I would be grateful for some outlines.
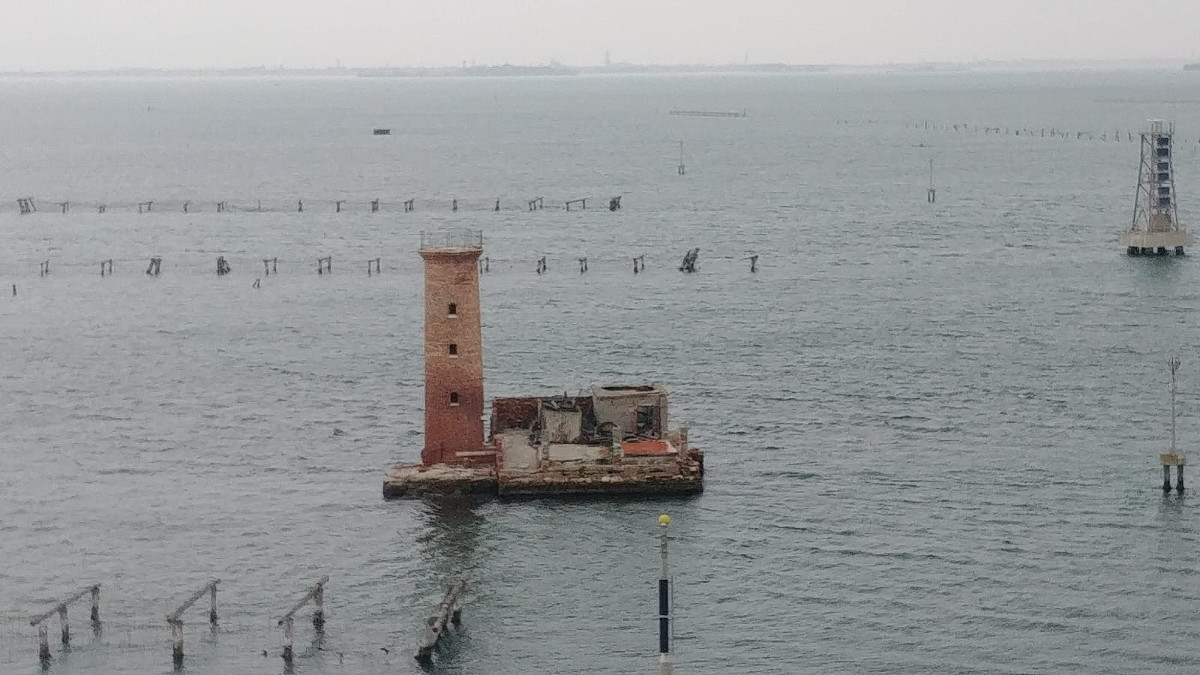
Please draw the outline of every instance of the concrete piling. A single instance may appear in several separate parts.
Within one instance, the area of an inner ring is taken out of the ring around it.
[[[58,204],[61,210],[61,214],[67,214],[70,209],[70,201],[62,202]]]
[[[615,211],[621,209],[621,196],[616,196],[609,199],[609,211]]]
[[[69,647],[70,643],[70,629],[68,617],[68,612],[66,603],[59,606],[57,612],[59,617],[61,630],[61,642],[64,647]]]
[[[346,200],[339,200],[335,201],[335,212],[340,213],[342,209],[342,204],[344,204]]]
[[[39,651],[39,659],[44,668],[48,664],[51,659],[51,653],[48,641],[48,628],[44,623],[38,625]]]
[[[182,665],[184,656],[183,645],[183,627],[182,614],[198,600],[206,594],[210,597],[209,623],[215,629],[218,620],[216,608],[217,587],[220,582],[220,579],[212,579],[192,594],[171,613],[165,617],[171,631],[172,645],[172,655],[174,666],[179,669]]]
[[[283,642],[282,657],[286,665],[290,667],[293,661],[294,654],[293,649],[293,615],[311,601],[314,603],[313,626],[318,632],[322,631],[325,623],[324,610],[324,587],[329,581],[329,575],[323,575],[279,621],[277,625],[283,627]]]
[[[528,201],[529,211],[542,210],[544,207],[543,197],[537,197]]]
[[[582,257],[578,259],[580,267],[580,274],[586,273],[588,269],[588,261],[587,257]]]
[[[225,256],[219,256],[217,259],[217,276],[223,276],[228,274],[231,272],[231,268],[224,257]]]
[[[466,578],[459,578],[450,585],[434,613],[426,622],[427,627],[424,633],[414,656],[420,662],[424,664],[431,663],[434,652],[439,642],[446,635],[449,625],[458,626],[461,621],[462,606],[464,601],[466,585]]]
[[[39,275],[40,277],[44,277],[50,274],[50,270],[49,261],[47,260],[39,263],[40,268]]]
[[[284,631],[283,636],[282,657],[285,663],[289,665],[293,662],[294,655],[293,648],[294,632],[293,617],[289,615],[282,620]]]
[[[304,210],[303,204],[303,200],[301,199],[299,200],[298,201],[298,205],[297,212],[302,213]]]
[[[380,201],[379,199],[375,199],[370,202],[371,212],[375,213],[379,211]]]
[[[547,262],[545,255],[537,261],[536,272],[539,276],[540,275],[548,271]]]
[[[100,204],[97,206],[97,210],[99,214],[104,214],[106,211],[106,205],[104,204]]]
[[[161,265],[162,257],[151,257],[146,273],[148,275],[157,277],[160,273],[161,269]]]
[[[586,204],[587,198],[580,198],[578,199],[567,200],[565,203],[566,210],[570,212],[572,204],[578,204],[581,210],[586,210]]]
[[[141,213],[145,212],[146,213],[152,212],[153,201],[148,201],[144,202],[138,202],[138,212]]]
[[[326,256],[317,258],[318,264],[318,274],[331,273],[332,269],[331,260],[332,262],[332,256]]]
[[[633,273],[637,274],[644,270],[645,263],[644,262],[644,254],[633,258]]]
[[[404,212],[410,212],[414,211],[415,207],[415,199],[411,198],[403,202]]]
[[[758,255],[752,255],[749,257],[750,265],[750,273],[757,273],[757,261],[759,257]]]
[[[39,650],[39,659],[45,668],[51,658],[48,640],[48,629],[46,622],[51,617],[57,615],[60,621],[61,633],[61,642],[64,648],[70,648],[70,631],[68,611],[68,606],[86,595],[91,595],[91,617],[94,629],[99,630],[99,585],[95,584],[79,591],[42,614],[32,618],[29,624],[38,628]]]
[[[494,211],[495,212],[499,212],[500,210],[500,200],[498,197],[495,202]]]
[[[226,201],[218,201],[216,204],[216,209],[218,213],[224,212],[226,208]]]
[[[458,208],[458,203],[457,199],[453,199],[452,202],[452,212],[457,212]]]

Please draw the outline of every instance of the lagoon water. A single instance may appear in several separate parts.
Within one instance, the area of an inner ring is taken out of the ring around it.
[[[469,569],[473,582],[463,628],[436,673],[655,673],[656,515],[672,513],[678,673],[1192,673],[1200,671],[1197,498],[1161,494],[1156,454],[1168,444],[1165,358],[1181,356],[1179,435],[1185,450],[1200,442],[1200,286],[1196,258],[1127,259],[1114,240],[1131,215],[1139,147],[1123,135],[1152,117],[1174,120],[1182,218],[1200,213],[1200,76],[1194,73],[1113,73],[597,77],[485,79],[11,79],[0,81],[0,673],[38,672],[32,614],[78,586],[102,582],[103,633],[88,630],[85,607],[72,610],[74,645],[65,655],[55,644],[52,673],[171,673],[167,610],[210,576],[222,578],[220,631],[209,632],[201,606],[186,619],[187,673],[282,673],[276,619],[315,577],[330,573],[323,650],[298,623],[296,673],[420,673],[409,654],[449,572]],[[696,499],[661,502],[427,504],[381,500],[384,468],[417,460],[422,437],[420,230],[482,228],[491,265],[482,282],[488,395],[571,392],[598,382],[663,381],[672,391],[672,415],[707,452],[707,491]],[[1071,130],[1070,140],[976,132],[974,126]],[[748,110],[739,120],[668,116],[670,108]],[[701,247],[699,274],[675,271],[685,249]],[[936,158],[937,205],[925,203],[929,158]],[[15,197],[37,197],[40,213],[18,216]],[[164,258],[159,278],[142,274],[150,255]],[[564,212],[563,200],[587,196],[588,210]],[[260,259],[278,256],[278,274],[263,277]],[[314,274],[321,255],[333,256],[333,275]],[[215,277],[215,256],[227,257],[234,273]],[[367,277],[364,261],[382,257],[382,275]],[[547,209],[530,214],[524,202],[540,195]],[[100,278],[98,261],[111,258],[116,274]],[[631,274],[635,255],[646,255],[646,273]],[[688,174],[675,174],[682,139]],[[619,193],[623,210],[602,208]],[[743,258],[761,255],[757,275]]]

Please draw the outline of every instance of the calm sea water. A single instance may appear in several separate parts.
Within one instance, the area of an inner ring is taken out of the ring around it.
[[[104,633],[92,636],[83,607],[73,611],[75,647],[52,664],[55,673],[170,673],[167,610],[210,576],[222,578],[220,631],[210,634],[200,607],[187,620],[188,673],[279,673],[279,616],[320,573],[331,574],[324,650],[313,649],[308,625],[297,628],[297,673],[419,673],[409,654],[449,572],[469,568],[474,583],[461,633],[437,673],[655,673],[656,516],[663,507],[673,515],[678,673],[1188,673],[1200,671],[1197,499],[1161,495],[1156,455],[1167,443],[1165,358],[1181,356],[1181,445],[1200,439],[1196,258],[1127,259],[1114,241],[1131,214],[1138,146],[1099,138],[1158,117],[1176,121],[1181,216],[1190,220],[1200,199],[1200,78],[1179,72],[1002,75],[690,77],[440,80],[0,80],[0,672],[36,673],[36,638],[26,619],[75,587],[102,582]],[[422,438],[420,230],[446,227],[482,228],[492,269],[483,279],[487,390],[492,396],[575,391],[596,382],[664,381],[672,391],[672,415],[708,453],[707,492],[684,502],[430,504],[381,500],[384,468],[417,460]],[[917,121],[1092,131],[1091,141],[912,128]],[[750,111],[744,120],[669,117],[671,107]],[[700,273],[677,273],[678,258],[700,246]],[[938,204],[925,203],[929,157],[936,158]],[[14,199],[34,195],[43,211],[18,217]],[[334,274],[315,275],[316,257],[332,255]],[[149,256],[163,256],[161,277],[143,275]],[[587,196],[587,211],[565,213],[562,201]],[[215,277],[215,256],[227,257],[234,274]],[[262,277],[264,257],[279,257],[279,274]],[[384,273],[368,278],[364,261],[378,256]],[[101,279],[97,261],[114,258],[115,275]],[[548,208],[529,214],[524,202],[540,195]],[[622,211],[595,208],[620,193]],[[636,255],[646,255],[645,274],[630,273]],[[675,174],[682,139],[688,175]],[[761,255],[758,275],[741,258]],[[550,274],[533,274],[545,254]]]

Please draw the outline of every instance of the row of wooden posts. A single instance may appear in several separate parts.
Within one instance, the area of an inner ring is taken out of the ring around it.
[[[37,201],[31,197],[17,198],[18,210],[21,215],[38,213]],[[586,210],[589,197],[564,200],[565,211]],[[136,203],[137,213],[153,213],[156,201],[150,200]],[[537,197],[527,201],[529,211],[544,210],[544,197]],[[400,201],[404,213],[415,212],[416,198]],[[610,211],[621,210],[621,196],[614,196],[609,199],[608,206]],[[66,214],[71,211],[72,201],[54,202],[61,214]],[[377,198],[369,201],[370,213],[380,212],[383,204],[382,200]],[[215,212],[222,213],[229,211],[231,207],[227,201],[216,201]],[[334,213],[341,213],[349,200],[333,200]],[[238,209],[242,211],[263,212],[262,200],[257,200],[257,204],[252,207]],[[192,201],[183,201],[182,212],[186,214],[195,212]],[[108,205],[103,203],[93,204],[99,214],[103,214],[108,212]],[[305,200],[301,199],[296,202],[295,211],[302,214],[305,210]],[[459,211],[459,199],[452,199],[450,203],[452,213]],[[501,211],[501,199],[497,197],[491,210],[497,212]]]
[[[1018,137],[1031,137],[1070,140],[1094,140],[1118,142],[1125,140],[1132,142],[1140,138],[1140,132],[1116,129],[1112,131],[1075,131],[1060,129],[1056,127],[1038,127],[1040,128],[959,123],[945,123],[926,121],[907,124],[908,128],[930,131],[947,131],[965,133],[981,133],[985,135],[1010,135]]]
[[[466,589],[466,577],[453,578],[440,604],[426,622],[426,628],[414,653],[416,659],[423,662],[431,661],[439,642],[445,638],[451,625],[456,626],[460,624]],[[98,634],[101,629],[100,610],[100,583],[86,587],[61,601],[45,612],[31,618],[29,626],[38,628],[39,659],[45,668],[52,659],[48,635],[48,622],[55,614],[59,617],[62,647],[69,648],[71,639],[68,607],[90,594],[91,606],[90,618],[93,630]],[[310,603],[313,607],[312,623],[318,635],[323,632],[325,624],[325,588],[329,581],[329,575],[322,575],[277,622],[283,633],[281,657],[289,667],[294,661],[294,627],[295,615]],[[190,595],[165,617],[171,636],[172,660],[176,669],[182,668],[184,660],[184,614],[203,597],[209,596],[208,622],[214,631],[218,627],[217,594],[221,579],[211,579]]]
[[[683,272],[692,273],[696,272],[700,249],[696,247],[686,252],[678,269]],[[322,275],[332,273],[332,256],[317,257],[317,274]],[[162,256],[150,257],[145,274],[156,277],[161,273]],[[260,259],[264,266],[264,276],[278,275],[278,257]],[[219,277],[232,273],[232,269],[224,256],[218,256],[216,263],[216,272]],[[381,274],[381,257],[366,260],[368,277]],[[549,272],[548,257],[543,255],[535,261],[535,273],[541,275]],[[645,270],[645,254],[631,258],[634,274],[638,274]],[[114,272],[113,259],[100,261],[100,276],[111,276]],[[750,263],[749,271],[756,274],[759,255],[755,254],[741,259]],[[50,260],[39,261],[39,277],[44,277],[50,274]],[[485,257],[479,259],[479,273],[490,273],[490,257]],[[580,274],[589,272],[588,257],[577,258]]]

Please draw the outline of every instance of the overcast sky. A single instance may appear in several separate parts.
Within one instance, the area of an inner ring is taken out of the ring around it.
[[[1200,0],[399,0],[0,0],[3,34],[0,38],[0,70],[47,70],[148,67],[326,66],[340,60],[343,65],[457,65],[462,62],[532,64],[554,60],[573,65],[599,65],[608,49],[614,62],[667,63],[777,62],[865,64],[935,60],[1046,58],[1115,60],[1192,57],[1200,40]]]

